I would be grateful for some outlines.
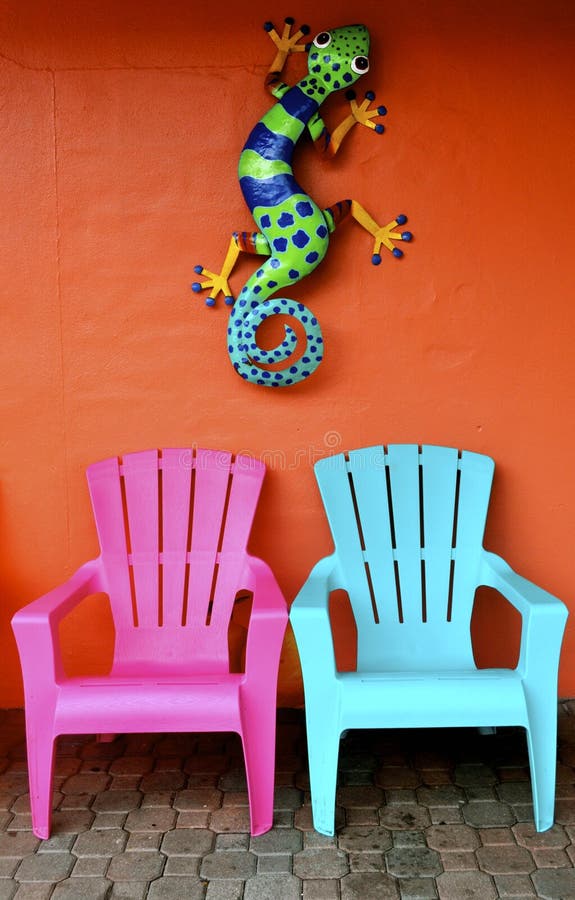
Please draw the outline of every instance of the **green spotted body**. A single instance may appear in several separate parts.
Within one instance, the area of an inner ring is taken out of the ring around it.
[[[369,35],[364,25],[352,25],[320,33],[310,46],[308,54],[308,74],[295,86],[289,87],[279,81],[279,72],[268,76],[277,102],[256,125],[247,139],[239,161],[240,186],[259,232],[252,236],[253,251],[268,257],[243,287],[231,310],[228,326],[228,352],[235,371],[248,382],[271,387],[282,387],[295,384],[309,377],[323,359],[323,339],[318,321],[303,304],[277,296],[278,292],[298,282],[316,268],[325,257],[337,216],[334,210],[322,210],[297,182],[292,171],[292,154],[306,127],[315,141],[329,143],[330,138],[317,110],[332,92],[352,85],[368,69]],[[297,340],[294,329],[286,325],[283,342],[267,352],[257,345],[256,330],[267,317],[286,314],[299,321],[305,332],[305,348],[301,357],[294,359]],[[282,364],[279,370],[264,367],[271,364]]]

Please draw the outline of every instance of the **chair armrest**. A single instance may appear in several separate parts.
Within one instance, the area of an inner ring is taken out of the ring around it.
[[[480,584],[493,588],[503,595],[520,613],[523,621],[520,656],[518,668],[526,672],[535,669],[540,670],[539,660],[542,659],[544,665],[555,669],[555,678],[558,665],[560,649],[568,613],[566,605],[558,598],[519,575],[500,557],[493,553],[483,550],[480,573]]]
[[[305,682],[306,670],[315,670],[319,667],[327,674],[336,676],[336,664],[329,610],[329,596],[331,591],[335,589],[336,556],[324,557],[316,564],[293,602],[290,612],[290,620],[296,639]]]
[[[12,626],[18,647],[25,683],[28,676],[41,675],[48,681],[53,683],[63,677],[63,668],[60,655],[58,636],[58,623],[84,599],[92,594],[102,590],[99,560],[92,560],[81,567],[64,583],[17,611],[12,619]]]
[[[246,587],[253,592],[253,599],[247,639],[245,669],[247,682],[253,681],[263,683],[268,680],[275,688],[281,651],[288,619],[288,614],[286,601],[273,572],[267,563],[256,557],[248,556],[246,562]]]

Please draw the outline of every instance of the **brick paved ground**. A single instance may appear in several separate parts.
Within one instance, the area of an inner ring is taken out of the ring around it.
[[[326,838],[312,831],[302,714],[280,711],[275,828],[263,837],[251,838],[240,743],[235,735],[120,736],[111,744],[99,744],[90,738],[61,739],[58,746],[52,839],[41,843],[31,834],[22,717],[19,711],[0,712],[0,900],[171,900],[429,900],[490,900],[495,898],[575,900],[575,700],[561,703],[556,825],[544,834],[534,833],[524,733],[519,729],[504,729],[491,737],[470,730],[352,732],[342,741],[336,839]]]

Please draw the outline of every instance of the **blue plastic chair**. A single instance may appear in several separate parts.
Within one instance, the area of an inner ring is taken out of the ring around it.
[[[488,731],[497,726],[526,727],[536,829],[542,832],[553,825],[556,762],[557,674],[567,609],[561,601],[516,574],[500,557],[483,549],[482,541],[495,463],[487,456],[436,446],[392,445],[371,447],[323,459],[316,464],[315,471],[334,540],[336,552],[316,564],[292,606],[290,617],[302,663],[314,828],[325,835],[333,835],[339,740],[345,729],[477,726]],[[474,662],[470,626],[475,590],[480,585],[490,586],[505,596],[523,617],[520,656],[517,669],[478,669]],[[357,669],[352,672],[337,672],[328,607],[330,591],[347,590],[357,627]]]

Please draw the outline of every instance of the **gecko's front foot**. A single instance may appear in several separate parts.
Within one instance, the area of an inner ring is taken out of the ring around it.
[[[397,258],[403,257],[403,251],[393,243],[396,241],[403,241],[407,242],[411,241],[413,236],[411,232],[407,231],[400,232],[396,230],[407,222],[407,217],[404,215],[398,215],[393,221],[377,230],[374,234],[374,248],[372,258],[372,263],[378,266],[381,262],[380,248],[383,246],[387,249]]]
[[[284,26],[281,36],[276,30],[272,22],[268,22],[264,23],[264,28],[277,48],[276,58],[275,58],[270,70],[281,70],[289,54],[296,52],[302,52],[306,50],[306,43],[299,43],[302,38],[310,32],[309,25],[304,24],[292,34],[291,30],[295,20],[291,17],[286,17],[284,21]]]
[[[346,98],[350,101],[351,113],[357,123],[373,130],[379,134],[383,133],[384,127],[381,123],[377,123],[373,121],[376,117],[384,117],[387,113],[386,106],[380,105],[376,107],[371,107],[371,103],[375,100],[375,93],[372,91],[366,91],[365,98],[360,104],[357,103],[355,90],[350,90],[346,92]]]
[[[204,290],[210,289],[209,295],[205,301],[206,305],[210,307],[215,306],[217,296],[221,292],[224,296],[224,300],[227,305],[233,305],[234,299],[227,279],[224,275],[211,272],[200,265],[194,266],[194,271],[198,274],[206,277],[205,281],[192,283],[191,288],[195,293],[199,293]]]

